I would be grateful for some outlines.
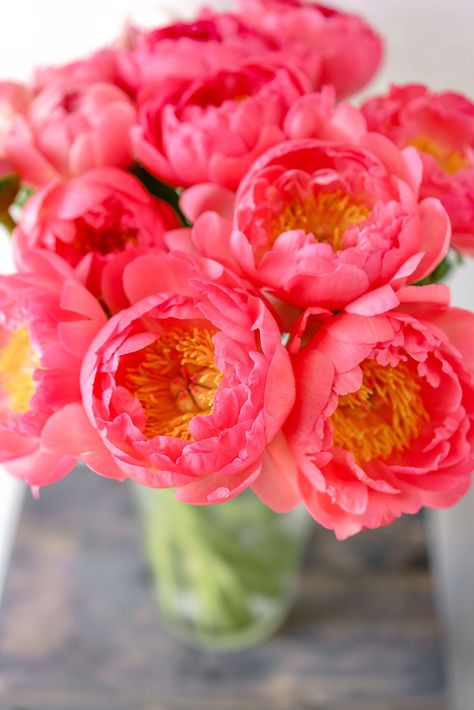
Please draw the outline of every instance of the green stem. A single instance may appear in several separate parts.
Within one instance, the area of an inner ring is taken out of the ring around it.
[[[226,647],[237,638],[263,637],[280,623],[286,608],[308,530],[306,523],[302,525],[301,510],[294,521],[296,526],[288,525],[288,519],[269,510],[249,491],[233,501],[213,506],[192,506],[176,501],[173,490],[152,490],[137,486],[136,491],[143,508],[145,539],[150,561],[158,583],[159,599],[165,616],[179,633],[189,640],[200,640],[200,645]]]

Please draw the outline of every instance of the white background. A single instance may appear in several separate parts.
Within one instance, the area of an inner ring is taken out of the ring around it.
[[[340,0],[337,4],[340,8],[364,14],[387,38],[387,53],[383,70],[369,91],[385,90],[389,82],[421,81],[437,89],[458,89],[474,98],[474,0],[460,0],[451,3],[444,0]],[[34,64],[44,64],[72,59],[116,37],[126,16],[131,16],[147,22],[171,19],[179,14],[190,16],[199,4],[191,0],[170,0],[166,3],[143,0],[2,0],[0,11],[0,78],[26,78]],[[433,514],[431,520],[434,559],[438,573],[441,605],[444,613],[448,637],[453,685],[451,710],[474,710],[474,555],[474,493],[454,509]],[[18,491],[5,477],[0,482],[0,584],[19,496]],[[453,281],[453,300],[456,305],[474,308],[474,263],[466,266]],[[219,2],[208,3],[221,8],[229,7],[229,3]],[[5,257],[0,253],[0,268],[5,267]],[[466,338],[474,338],[474,333],[466,333]]]

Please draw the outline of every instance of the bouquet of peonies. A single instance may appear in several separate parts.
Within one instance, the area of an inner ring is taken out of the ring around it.
[[[362,19],[324,6],[292,0],[240,0],[234,14],[201,13],[197,20],[148,31],[132,27],[123,42],[66,66],[38,70],[28,87],[4,81],[0,86],[0,215],[11,234],[16,273],[0,278],[0,460],[11,474],[25,480],[35,491],[66,476],[79,461],[101,475],[121,481],[129,478],[148,488],[175,488],[177,500],[194,505],[221,504],[250,489],[273,511],[287,512],[303,503],[316,521],[343,539],[365,528],[376,528],[423,507],[450,507],[469,489],[473,467],[474,397],[474,314],[450,306],[449,287],[437,283],[463,254],[474,255],[474,104],[456,93],[434,93],[422,85],[399,86],[357,108],[344,99],[367,84],[381,61],[382,41]]]

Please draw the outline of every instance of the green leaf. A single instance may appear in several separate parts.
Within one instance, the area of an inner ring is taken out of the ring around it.
[[[142,183],[149,193],[167,203],[173,208],[184,227],[190,227],[191,223],[187,219],[181,210],[179,204],[180,193],[175,188],[151,175],[141,164],[135,164],[129,171]]]
[[[23,208],[26,203],[31,196],[35,191],[32,187],[22,184],[16,196],[14,203],[15,207]]]
[[[462,265],[464,260],[463,256],[456,250],[452,248],[446,256],[433,272],[423,279],[414,285],[423,286],[445,282],[454,269]]]
[[[14,173],[8,173],[0,177],[0,214],[6,213],[15,199],[20,187],[20,178],[18,174]]]

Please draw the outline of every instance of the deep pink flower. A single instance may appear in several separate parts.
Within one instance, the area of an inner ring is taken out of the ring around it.
[[[150,487],[178,487],[178,498],[187,502],[202,504],[225,501],[253,484],[269,460],[265,450],[272,441],[277,448],[282,445],[279,432],[294,402],[294,381],[288,354],[281,342],[279,328],[263,301],[240,290],[226,287],[215,282],[223,270],[216,262],[196,262],[187,256],[164,254],[136,258],[123,271],[123,285],[131,306],[115,315],[100,331],[85,358],[82,370],[83,403],[93,427],[98,430],[105,446],[126,475]],[[54,436],[57,447],[67,453],[69,445],[58,430]],[[74,446],[80,448],[81,431]]]
[[[52,420],[64,434],[64,415],[72,407],[82,410],[79,381],[82,359],[92,339],[106,320],[105,313],[99,304],[82,285],[72,269],[56,255],[43,252],[30,252],[25,258],[25,273],[0,277],[0,460],[9,472],[35,486],[47,485],[67,474],[73,467],[77,459],[72,449],[58,455],[45,444],[44,433]],[[91,468],[95,468],[95,454],[90,449],[101,444],[82,411],[82,420],[87,428],[89,445],[83,459]],[[104,475],[124,478],[109,456],[109,466]],[[72,421],[68,415],[67,426]]]
[[[144,86],[164,82],[170,79],[194,79],[209,76],[220,70],[235,68],[237,64],[247,63],[275,50],[277,46],[272,39],[249,27],[238,17],[229,13],[216,14],[205,10],[196,21],[182,22],[149,31],[135,30],[132,35],[132,48],[117,53],[119,64],[121,81],[137,94]]]
[[[136,119],[135,107],[127,95],[116,86],[103,82],[92,83],[86,78],[64,77],[56,80],[35,96],[30,104],[26,115],[17,117],[6,143],[7,157],[25,181],[34,185],[43,185],[52,180],[79,175],[89,169],[100,166],[127,167],[132,162],[129,132]]]
[[[176,186],[189,186],[200,183],[209,182],[235,189],[256,158],[270,147],[284,140],[283,124],[288,110],[296,99],[305,92],[304,76],[294,68],[280,66],[252,64],[233,70],[220,71],[211,77],[176,86],[167,94],[153,94],[143,102],[139,111],[139,126],[133,129],[135,155],[153,174]]]
[[[453,245],[461,251],[474,255],[474,103],[462,95],[451,92],[433,92],[423,85],[392,86],[387,96],[375,98],[365,103],[362,109],[370,129],[385,134],[399,146],[412,145],[419,150],[423,160],[424,171],[421,195],[437,197],[444,205],[450,217],[453,229]]]
[[[297,463],[299,489],[310,512],[320,524],[335,531],[338,538],[343,539],[365,528],[375,528],[389,523],[403,513],[415,513],[422,507],[447,507],[456,502],[469,488],[474,460],[474,351],[472,338],[465,337],[474,329],[474,314],[448,307],[449,292],[446,287],[436,286],[426,288],[409,287],[397,293],[402,304],[384,313],[389,301],[367,297],[351,307],[350,311],[328,319],[315,329],[314,321],[305,336],[300,332],[296,342],[305,344],[293,358],[297,390],[296,404],[285,430]],[[282,485],[279,508],[284,508],[285,494]],[[307,314],[303,328],[315,318]]]
[[[393,144],[382,136],[364,134],[357,146],[313,140],[289,141],[270,150],[255,164],[240,186],[237,196],[231,247],[236,262],[252,282],[283,301],[303,308],[312,306],[339,309],[368,291],[390,283],[395,286],[415,282],[430,273],[446,254],[450,239],[450,225],[446,212],[438,201],[430,198],[419,202],[418,191],[421,174],[420,160],[414,148],[399,152]],[[201,229],[199,245],[202,254],[210,256],[216,238],[210,229],[207,235]],[[225,231],[221,230],[221,240],[225,240]]]
[[[167,229],[179,226],[177,218],[167,204],[151,196],[135,177],[116,168],[96,168],[68,181],[54,181],[35,193],[28,201],[22,213],[19,224],[14,233],[14,245],[18,267],[22,268],[22,254],[33,248],[48,249],[58,254],[74,267],[81,263],[83,271],[88,271],[87,285],[95,294],[100,295],[100,281],[103,268],[120,252],[126,250],[161,249],[165,248],[164,234]]]
[[[297,0],[239,0],[238,5],[239,11],[248,23],[276,40],[287,51],[294,51],[306,56],[306,61],[311,62],[311,57],[316,55],[321,64],[321,71],[318,83],[313,88],[326,84],[333,84],[339,97],[356,92],[365,86],[372,77],[380,65],[383,47],[382,40],[363,19],[356,15],[344,13],[320,4],[308,3]]]

